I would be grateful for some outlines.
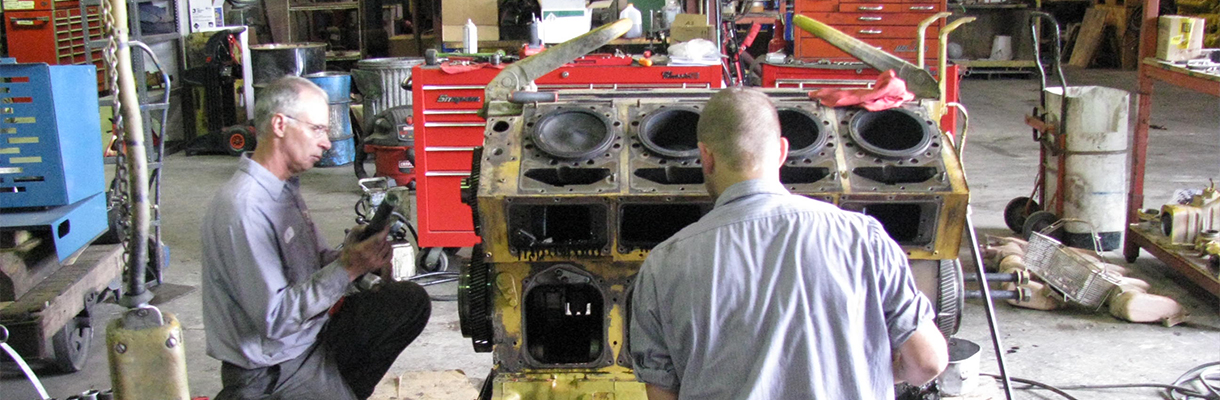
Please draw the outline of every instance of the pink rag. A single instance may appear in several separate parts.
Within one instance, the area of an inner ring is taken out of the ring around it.
[[[458,74],[485,68],[503,69],[506,65],[505,64],[495,65],[488,63],[482,63],[460,64],[442,63],[440,69],[447,74]]]
[[[906,102],[912,100],[916,97],[906,89],[906,84],[902,79],[898,78],[893,70],[887,70],[879,76],[873,88],[869,89],[845,89],[825,88],[809,94],[811,99],[818,100],[825,106],[836,107],[859,105],[868,111],[879,111],[897,107]]]

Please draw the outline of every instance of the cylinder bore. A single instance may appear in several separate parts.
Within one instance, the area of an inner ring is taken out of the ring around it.
[[[651,152],[664,157],[673,158],[695,158],[698,154],[696,129],[699,118],[699,111],[693,108],[679,107],[665,107],[652,112],[643,119],[639,129],[639,137],[642,145]]]
[[[555,110],[541,117],[530,134],[530,138],[538,149],[557,158],[570,159],[584,159],[593,157],[608,150],[614,140],[610,122],[602,116],[590,110],[572,108]]]
[[[849,134],[856,144],[864,150],[882,157],[895,158],[903,158],[913,156],[923,152],[928,148],[932,141],[932,131],[922,118],[913,112],[905,109],[892,109],[874,112],[860,112],[853,117],[850,124]]]
[[[778,113],[782,137],[786,138],[789,143],[788,158],[794,158],[807,157],[819,151],[828,142],[828,136],[819,119],[803,109],[795,108],[779,108]]]

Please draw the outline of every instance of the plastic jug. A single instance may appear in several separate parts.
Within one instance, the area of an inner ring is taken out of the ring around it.
[[[464,51],[467,53],[478,53],[478,38],[477,27],[470,18],[468,20],[464,27],[463,43]]]
[[[682,12],[682,7],[678,4],[677,0],[666,0],[666,4],[662,9],[663,19],[664,17],[665,22],[664,26],[667,28],[672,27],[673,22],[676,18],[676,15]]]
[[[625,38],[638,38],[642,36],[642,17],[641,12],[630,3],[621,11],[619,15],[620,18],[626,18],[632,20],[632,25],[629,31],[622,36]]]

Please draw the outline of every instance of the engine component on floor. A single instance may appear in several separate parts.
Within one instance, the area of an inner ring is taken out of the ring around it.
[[[1186,244],[1193,245],[1201,232],[1209,230],[1220,230],[1220,193],[1213,182],[1209,187],[1205,188],[1201,194],[1193,196],[1189,204],[1167,204],[1161,207],[1161,221],[1163,233],[1175,244]]]

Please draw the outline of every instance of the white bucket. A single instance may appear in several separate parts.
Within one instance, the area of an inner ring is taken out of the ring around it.
[[[1129,93],[1122,90],[1096,86],[1068,87],[1065,175],[1065,193],[1061,218],[1081,219],[1092,223],[1101,237],[1102,250],[1113,250],[1119,246],[1126,223],[1129,155],[1128,134]],[[1093,248],[1090,229],[1086,224],[1068,223],[1065,227],[1064,243],[1076,247]],[[1048,154],[1044,162],[1046,169],[1045,186],[1046,198],[1049,203],[1058,190],[1058,157]],[[1059,125],[1063,88],[1047,88],[1046,93],[1048,115],[1046,119],[1049,125]],[[1052,205],[1048,204],[1043,208],[1051,210]]]
[[[960,396],[974,392],[978,387],[980,363],[979,358],[980,346],[970,341],[956,338],[952,338],[948,340],[949,361],[947,369],[935,380],[942,396]]]
[[[1012,46],[1012,36],[999,35],[994,37],[990,58],[992,60],[1007,61],[1013,59]]]

